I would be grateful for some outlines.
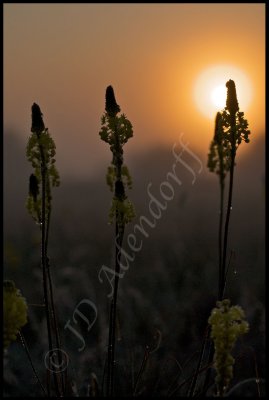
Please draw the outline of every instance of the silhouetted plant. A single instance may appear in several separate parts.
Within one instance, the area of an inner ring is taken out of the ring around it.
[[[52,198],[51,191],[52,187],[59,186],[60,182],[59,175],[55,165],[55,159],[56,149],[55,144],[47,128],[45,128],[40,108],[35,102],[32,107],[32,120],[31,135],[28,141],[27,148],[27,159],[32,165],[34,172],[30,175],[29,184],[29,195],[27,201],[27,208],[29,212],[41,229],[41,262],[43,274],[43,287],[49,347],[50,352],[53,348],[53,342],[55,339],[55,345],[59,351],[57,352],[59,364],[61,362],[60,341],[56,317],[52,282],[50,270],[50,264],[48,254],[48,244],[50,220],[52,205]],[[63,374],[62,377],[62,389],[55,371],[53,372],[55,387],[57,396],[60,396],[63,391]],[[50,389],[48,384],[48,393],[50,396]]]
[[[243,140],[248,144],[250,131],[248,129],[248,122],[244,117],[244,113],[239,111],[239,107],[236,92],[235,84],[233,80],[229,80],[226,84],[227,90],[227,95],[226,106],[224,110],[217,113],[216,120],[214,137],[210,147],[210,151],[208,157],[208,167],[211,172],[215,172],[219,175],[220,187],[220,210],[219,233],[219,291],[218,296],[220,300],[223,298],[227,271],[226,266],[227,245],[230,214],[232,207],[232,202],[233,182],[235,162],[236,152],[238,147]],[[228,199],[224,235],[224,242],[222,246],[223,206],[224,186],[225,175],[229,171],[230,175]]]
[[[250,131],[248,129],[248,122],[244,117],[244,113],[239,111],[239,107],[236,93],[236,89],[234,81],[230,80],[226,83],[227,91],[226,108],[221,112],[217,113],[214,137],[210,147],[210,151],[208,157],[208,167],[211,172],[215,172],[219,175],[221,196],[220,204],[219,238],[219,292],[218,296],[221,300],[224,294],[226,270],[226,261],[229,221],[232,204],[233,179],[234,175],[235,160],[237,148],[243,140],[248,144]],[[222,233],[223,211],[224,182],[226,174],[229,170],[230,174],[229,191],[224,236],[224,242],[222,247]]]
[[[238,147],[243,140],[248,144],[250,131],[248,129],[248,122],[244,117],[244,113],[239,111],[239,107],[236,92],[235,84],[233,80],[229,80],[226,84],[227,90],[227,97],[225,109],[217,113],[215,123],[214,137],[210,145],[210,150],[208,156],[208,161],[207,165],[210,171],[215,173],[219,176],[220,192],[220,215],[219,220],[218,243],[219,272],[218,289],[218,299],[221,300],[223,299],[227,276],[226,257],[227,253],[228,233],[230,214],[232,207],[232,202],[233,182],[236,152]],[[204,338],[194,379],[191,386],[190,394],[193,395],[197,379],[205,349],[206,343],[209,337],[209,331],[207,327],[207,332]],[[228,172],[230,177],[227,209],[225,222],[224,235],[223,239],[223,220],[224,198],[225,178]],[[210,368],[206,373],[203,388],[203,393],[206,394],[210,376]],[[208,359],[208,366],[212,362],[214,351],[212,343],[209,348]]]
[[[106,97],[105,112],[101,118],[101,129],[99,133],[101,139],[110,145],[110,149],[113,155],[111,166],[109,166],[106,178],[107,183],[111,191],[114,191],[111,208],[109,214],[109,219],[111,223],[115,220],[115,275],[113,295],[110,308],[109,329],[108,361],[107,382],[107,396],[113,396],[114,386],[115,343],[115,333],[117,302],[117,295],[118,289],[120,268],[121,250],[124,234],[125,225],[131,221],[135,215],[133,206],[126,195],[126,187],[131,188],[132,182],[127,166],[123,164],[123,146],[133,135],[133,131],[131,123],[124,114],[118,115],[120,108],[116,101],[112,86],[108,86],[106,90]]]
[[[223,298],[226,279],[225,279],[227,270],[226,267],[226,260],[227,250],[228,234],[230,214],[232,206],[233,180],[234,176],[235,158],[238,147],[242,141],[249,142],[249,137],[250,132],[248,128],[248,122],[244,117],[244,113],[239,111],[239,107],[237,99],[235,84],[233,80],[229,80],[226,84],[227,90],[227,97],[226,106],[222,114],[225,142],[225,146],[229,152],[230,168],[229,170],[230,174],[228,200],[226,218],[224,232],[223,255],[221,273],[221,279],[219,297],[220,301]]]

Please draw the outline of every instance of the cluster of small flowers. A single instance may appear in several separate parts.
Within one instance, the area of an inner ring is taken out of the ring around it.
[[[29,139],[27,145],[26,153],[28,161],[31,163],[34,169],[34,173],[31,174],[29,182],[29,195],[27,201],[27,209],[34,219],[39,223],[41,222],[41,197],[39,188],[41,183],[42,167],[45,172],[46,180],[46,212],[49,212],[51,205],[51,197],[50,190],[51,186],[59,186],[60,182],[59,175],[55,165],[56,146],[53,140],[44,124],[41,111],[38,105],[35,102],[32,107],[32,129],[31,127],[32,134]]]
[[[21,295],[20,291],[16,288],[13,281],[4,281],[3,286],[3,342],[4,348],[7,348],[11,342],[16,340],[16,337],[19,331],[27,322],[27,306],[25,298]]]
[[[106,178],[107,183],[111,191],[114,191],[114,195],[109,215],[109,221],[111,224],[116,216],[118,224],[122,227],[133,219],[135,215],[133,204],[128,199],[125,193],[126,186],[131,189],[132,185],[132,180],[130,174],[126,165],[123,165],[123,146],[133,135],[133,129],[131,123],[124,114],[117,115],[120,111],[120,107],[116,102],[113,87],[109,85],[106,90],[106,103],[105,112],[101,118],[101,129],[99,133],[101,139],[110,145],[110,149],[113,155],[111,166],[109,166]]]
[[[233,369],[234,359],[231,353],[236,341],[240,335],[247,333],[249,329],[249,325],[247,321],[245,321],[245,315],[243,309],[239,306],[234,306],[230,307],[230,300],[227,299],[217,302],[217,307],[213,309],[208,321],[211,326],[211,337],[214,342],[215,351],[214,358],[214,365],[217,372],[216,380],[218,395],[226,391],[233,376]]]
[[[234,81],[230,80],[226,83],[227,91],[227,100],[225,109],[217,113],[215,125],[215,130],[214,137],[211,143],[208,158],[208,167],[211,172],[216,172],[224,180],[227,171],[229,171],[231,163],[231,155],[233,151],[234,157],[237,148],[243,140],[247,143],[249,143],[249,137],[250,131],[248,128],[248,122],[244,116],[244,112],[240,112],[236,93],[236,89]]]

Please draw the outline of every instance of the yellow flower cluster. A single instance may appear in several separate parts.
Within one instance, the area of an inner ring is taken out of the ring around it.
[[[19,331],[27,322],[27,306],[25,298],[21,295],[20,291],[16,288],[13,281],[4,281],[3,290],[3,342],[4,348],[7,348],[11,342],[16,340],[16,337]]]
[[[230,300],[227,299],[217,302],[217,307],[213,309],[208,321],[211,326],[211,337],[214,342],[215,351],[214,358],[214,365],[217,372],[216,380],[218,395],[221,396],[225,393],[233,376],[233,369],[234,359],[231,353],[236,341],[240,335],[248,332],[249,326],[248,322],[245,319],[245,315],[243,309],[239,306],[234,306],[230,307]]]

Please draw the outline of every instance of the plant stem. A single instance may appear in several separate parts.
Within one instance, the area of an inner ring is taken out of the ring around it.
[[[218,252],[219,250],[219,294],[218,296],[220,300],[220,294],[222,290],[222,285],[221,287],[222,281],[222,241],[223,221],[223,217],[224,197],[224,179],[222,176],[220,179],[220,207],[219,226],[219,231],[218,235],[219,247]]]
[[[46,168],[44,160],[44,155],[42,146],[40,144],[41,164],[41,174],[42,188],[41,221],[41,260],[43,275],[43,290],[45,307],[46,313],[47,331],[48,335],[49,351],[52,352],[52,335],[50,321],[50,313],[48,295],[48,286],[46,268],[46,253],[45,248],[46,248],[45,244],[46,232],[46,216],[45,218],[46,210]],[[49,387],[48,390],[49,393]]]
[[[114,378],[115,356],[115,342],[116,320],[117,298],[119,281],[120,265],[121,253],[121,249],[123,238],[124,233],[123,229],[120,229],[118,221],[116,221],[116,233],[115,231],[116,236],[115,263],[115,276],[114,285],[113,298],[111,302],[110,314],[109,329],[109,337],[108,360],[108,372],[107,389],[107,393],[108,397],[112,397],[114,390]],[[118,219],[117,216],[116,214],[116,219]]]
[[[223,158],[222,153],[221,146],[219,146],[220,173],[220,208],[219,223],[218,242],[219,264],[219,280],[218,278],[219,286],[218,299],[221,300],[221,293],[223,293],[225,285],[225,279],[222,278],[223,274],[222,269],[222,243],[223,219],[224,197],[224,177]],[[214,352],[214,347],[212,341],[210,341],[209,347],[208,364],[209,366],[213,360]],[[210,378],[211,371],[210,367],[206,372],[205,378],[203,386],[203,391],[205,391],[208,386]],[[210,329],[208,329],[206,339],[206,341],[209,340]],[[206,343],[204,342],[204,348]]]
[[[199,355],[199,358],[195,372],[190,386],[189,393],[188,397],[193,397],[195,390],[198,377],[202,362],[204,356],[205,346],[206,348],[206,343],[209,337],[209,326],[207,325],[205,334],[203,339],[202,348]]]
[[[43,274],[43,284],[44,298],[46,313],[47,329],[48,333],[49,351],[51,355],[53,349],[52,338],[52,328],[51,311],[49,301],[49,291],[48,280],[49,272],[48,274],[47,251],[47,241],[48,235],[46,215],[46,194],[47,184],[46,186],[47,170],[45,160],[44,153],[42,145],[40,145],[41,165],[42,194],[41,217],[41,259]],[[53,374],[56,392],[57,396],[60,397],[60,392],[59,388],[57,375],[53,369]]]
[[[219,276],[218,280],[219,286],[219,294],[218,296],[220,300],[220,294],[223,290],[222,275],[222,241],[223,219],[224,197],[224,187],[225,189],[224,181],[225,177],[224,173],[223,158],[222,147],[222,143],[218,143],[218,149],[220,165],[220,180],[219,178],[220,186],[220,208],[219,221],[218,244],[219,268]],[[200,354],[200,356],[197,367],[191,387],[190,392],[190,397],[192,397],[194,393],[199,371],[201,365],[205,350],[206,344],[210,338],[210,330],[208,324],[206,334],[203,340],[202,347]],[[210,343],[209,348],[208,362],[208,366],[212,362],[214,353],[214,347],[211,341]],[[210,368],[208,368],[206,372],[205,381],[204,380],[203,391],[207,387],[210,377]]]
[[[50,258],[46,257],[46,267],[49,285],[50,299],[51,306],[51,310],[53,321],[54,326],[56,343],[58,360],[59,365],[61,365],[63,361],[62,359],[61,346],[60,336],[59,332],[58,323],[56,316],[55,304],[53,290],[52,280],[51,276],[49,259]],[[45,244],[46,256],[47,254],[48,242],[49,230],[51,211],[51,206],[48,211],[47,223],[46,228],[46,239]],[[62,391],[62,395],[63,395],[65,391],[64,374],[64,370],[60,372],[61,379]],[[49,186],[47,190],[50,190]]]
[[[231,116],[231,160],[230,173],[229,188],[228,201],[226,217],[224,233],[224,238],[223,253],[221,277],[219,296],[219,300],[222,300],[224,295],[226,268],[227,247],[230,216],[232,205],[233,182],[234,174],[235,159],[236,151],[236,145],[235,141],[236,125],[235,114]]]
[[[120,269],[121,249],[124,233],[124,224],[119,210],[117,208],[116,212],[115,235],[115,275],[113,297],[110,310],[109,333],[108,362],[107,392],[108,397],[112,397],[114,393],[115,351],[115,339],[116,321],[117,303],[117,299],[119,280]],[[115,162],[116,170],[116,174],[115,191],[114,195],[116,199],[120,202],[124,199],[124,192],[122,180],[122,173],[121,169],[123,161],[122,150],[116,128],[115,129],[115,144],[116,164]]]
[[[20,330],[19,333],[19,335],[22,345],[25,350],[27,356],[31,366],[34,374],[46,398],[48,395],[46,392],[44,387],[41,382],[36,370],[34,366],[30,352],[27,344],[23,334]]]
[[[150,355],[149,346],[147,345],[145,349],[144,355],[140,369],[138,373],[138,375],[135,383],[133,392],[133,396],[136,396],[137,388],[138,388],[138,384],[141,378],[145,368]]]

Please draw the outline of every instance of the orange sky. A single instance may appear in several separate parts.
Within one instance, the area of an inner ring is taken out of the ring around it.
[[[201,151],[206,157],[213,132],[214,114],[210,120],[200,112],[194,99],[194,84],[198,77],[205,69],[217,65],[230,65],[240,69],[249,78],[253,91],[252,101],[246,115],[253,135],[251,139],[255,141],[258,135],[264,134],[265,124],[265,4],[27,4],[4,4],[4,129],[16,131],[26,143],[31,127],[31,106],[34,101],[39,104],[44,115],[44,120],[56,142],[58,168],[67,174],[90,174],[103,162],[109,162],[111,157],[108,147],[99,139],[100,118],[105,106],[104,98],[106,86],[110,84],[114,87],[117,101],[134,126],[134,136],[126,146],[127,154],[135,150],[149,150],[151,146],[163,143],[171,147],[182,131],[191,148]]]

